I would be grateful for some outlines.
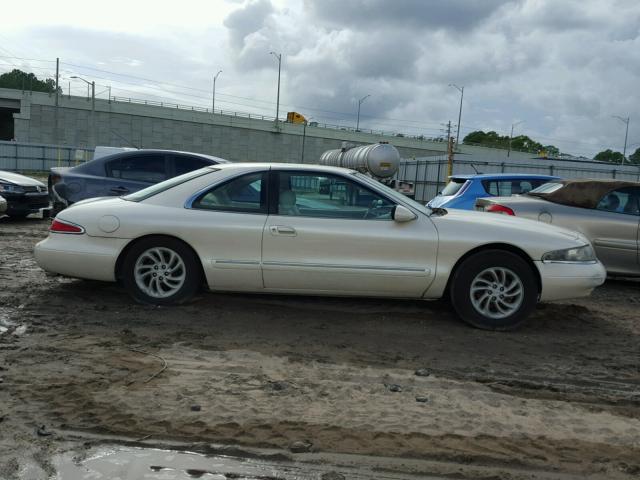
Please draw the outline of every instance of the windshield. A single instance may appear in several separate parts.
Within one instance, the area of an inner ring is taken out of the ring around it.
[[[392,198],[401,202],[410,204],[410,206],[418,210],[427,215],[429,215],[431,210],[423,205],[408,197],[394,190],[378,181],[371,178],[366,175],[357,172],[353,174],[353,175],[369,184],[374,186],[379,189],[380,189],[387,195]]]
[[[532,190],[527,193],[529,195],[542,195],[549,194],[558,190],[564,186],[564,183],[552,182],[548,182]]]
[[[445,196],[452,196],[458,193],[463,186],[467,181],[466,179],[451,178],[449,183],[445,186],[440,195]]]
[[[189,172],[172,178],[156,184],[128,195],[122,197],[124,200],[136,202],[142,201],[162,192],[193,179],[219,170],[211,167],[206,167],[201,169]]]

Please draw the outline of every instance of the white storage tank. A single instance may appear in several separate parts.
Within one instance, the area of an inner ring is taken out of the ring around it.
[[[387,143],[379,143],[356,147],[349,149],[340,149],[328,150],[321,155],[319,163],[323,165],[327,165],[348,168],[372,175],[373,177],[382,178],[388,178],[393,176],[397,172],[400,162],[400,155],[398,151],[394,146]]]

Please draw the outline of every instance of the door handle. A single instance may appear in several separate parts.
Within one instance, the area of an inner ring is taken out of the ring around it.
[[[297,235],[296,231],[293,227],[276,225],[274,226],[270,226],[270,231],[272,235],[292,236],[296,236]]]
[[[120,186],[116,187],[114,187],[110,189],[111,192],[119,194],[128,193],[130,190],[127,188]]]

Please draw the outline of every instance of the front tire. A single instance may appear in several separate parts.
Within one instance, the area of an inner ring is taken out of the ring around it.
[[[135,244],[127,253],[123,263],[122,278],[124,287],[138,302],[160,305],[167,305],[184,303],[196,294],[200,286],[202,277],[199,260],[193,251],[185,244],[179,240],[171,238],[157,236],[143,239]]]
[[[530,265],[518,255],[504,250],[486,250],[474,254],[463,261],[456,270],[452,279],[450,291],[451,301],[456,312],[464,321],[479,329],[503,331],[515,329],[522,325],[535,308],[538,297],[538,287],[535,275]]]

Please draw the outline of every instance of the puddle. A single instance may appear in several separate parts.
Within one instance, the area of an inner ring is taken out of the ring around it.
[[[409,477],[388,472],[383,473],[373,470],[369,466],[337,467],[325,464],[287,461],[286,462],[223,456],[213,456],[184,451],[177,451],[147,448],[111,446],[91,449],[81,458],[69,453],[53,458],[53,464],[57,470],[56,480],[90,480],[98,479],[121,480],[233,480],[316,480],[339,479],[368,480],[373,478],[389,480],[405,480]]]

